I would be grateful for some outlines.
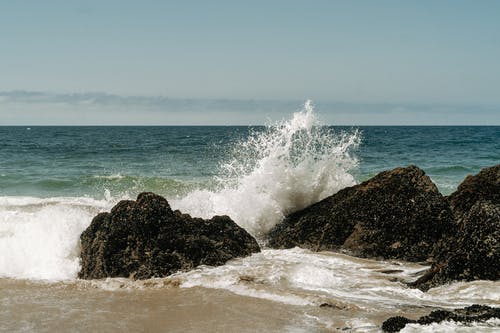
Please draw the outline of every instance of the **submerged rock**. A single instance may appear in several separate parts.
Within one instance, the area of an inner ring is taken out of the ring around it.
[[[443,321],[453,321],[462,323],[483,322],[493,318],[500,318],[500,308],[495,308],[483,305],[477,305],[477,304],[461,309],[457,309],[452,311],[440,310],[432,311],[429,315],[421,317],[417,320],[412,320],[405,317],[398,316],[389,318],[382,325],[383,332],[398,332],[406,326],[406,324],[413,323],[423,325],[428,325],[434,323],[439,323]]]
[[[448,203],[425,173],[415,165],[382,172],[371,179],[358,185],[344,189],[321,201],[289,216],[269,233],[269,246],[276,248],[304,247],[314,250],[335,250],[341,248],[349,250],[354,255],[365,257],[397,258],[412,261],[426,260],[431,254],[435,245],[454,225]]]
[[[247,256],[260,250],[256,240],[227,216],[216,216],[209,220],[195,218],[177,211],[172,211],[166,199],[152,193],[140,193],[136,201],[120,201],[109,213],[100,213],[93,220],[91,224],[81,235],[81,261],[82,267],[78,277],[85,279],[95,279],[109,277],[131,277],[137,279],[165,276],[181,270],[188,270],[200,265],[218,266],[236,257]]]

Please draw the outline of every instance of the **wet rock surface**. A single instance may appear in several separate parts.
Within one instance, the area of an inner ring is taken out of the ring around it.
[[[404,328],[408,324],[412,324],[428,325],[434,323],[439,323],[443,321],[453,321],[462,323],[483,322],[493,318],[500,318],[500,308],[497,308],[476,304],[465,308],[453,310],[454,311],[440,310],[432,311],[429,315],[421,317],[417,320],[413,320],[405,317],[398,316],[387,319],[382,325],[382,330],[385,332],[398,332]]]
[[[81,235],[81,261],[82,267],[78,277],[85,279],[96,279],[110,277],[129,277],[137,279],[166,276],[181,270],[188,270],[200,265],[218,266],[236,257],[247,256],[260,250],[256,240],[227,216],[216,216],[209,220],[195,218],[171,209],[166,199],[152,193],[141,193],[135,202],[128,200],[119,202],[109,213],[100,213],[93,220],[91,224]]]
[[[276,248],[288,248],[297,246],[316,250],[348,250],[351,254],[362,257],[393,258],[414,261],[426,260],[431,255],[436,244],[442,239],[444,234],[455,227],[448,203],[425,173],[415,165],[382,172],[371,179],[358,185],[344,189],[333,195],[305,209],[292,214],[274,228],[269,235],[269,246]]]

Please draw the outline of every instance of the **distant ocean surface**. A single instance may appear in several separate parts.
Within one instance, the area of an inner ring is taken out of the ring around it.
[[[319,332],[344,330],[378,332],[381,321],[394,314],[423,315],[436,308],[454,308],[476,303],[499,305],[500,291],[498,282],[477,281],[438,288],[427,293],[407,288],[396,280],[411,280],[424,266],[393,261],[380,262],[331,253],[314,253],[302,249],[279,250],[264,249],[262,253],[236,260],[218,268],[202,267],[193,271],[146,283],[123,279],[83,282],[76,278],[79,267],[79,236],[97,213],[108,210],[121,199],[132,199],[143,190],[165,195],[173,208],[196,216],[210,217],[216,214],[227,214],[262,242],[262,236],[285,216],[344,188],[366,180],[383,170],[415,164],[429,175],[444,195],[450,194],[467,175],[475,174],[482,168],[500,163],[500,126],[422,127],[339,127],[321,125],[309,104],[305,109],[280,122],[268,126],[82,127],[44,127],[30,126],[0,127],[0,327],[0,331],[26,331],[83,330],[114,331],[118,330],[157,331]],[[466,328],[449,323],[434,327],[429,331],[493,332],[498,322]],[[335,304],[335,310],[320,309],[319,304]],[[387,269],[399,272],[389,276],[379,273]],[[252,281],[241,279],[242,275],[255,277]],[[414,327],[410,332],[421,332],[423,327]]]
[[[116,197],[126,193],[132,197],[142,191],[154,191],[169,197],[183,195],[195,188],[203,188],[213,186],[213,180],[221,174],[221,164],[231,160],[235,143],[245,141],[251,133],[263,131],[264,127],[250,127],[230,126],[218,127],[206,126],[144,127],[0,127],[0,196],[33,196],[37,197],[84,196],[103,198],[106,190]],[[357,182],[365,180],[383,170],[414,164],[422,168],[433,180],[443,194],[450,194],[467,175],[477,173],[481,168],[500,163],[500,126],[405,127],[360,126],[356,127],[329,127],[334,132],[360,130],[360,146],[350,152],[360,161],[351,171]]]

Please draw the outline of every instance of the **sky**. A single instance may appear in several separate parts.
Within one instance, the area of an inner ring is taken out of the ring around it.
[[[314,100],[318,112],[328,123],[352,125],[469,125],[500,125],[500,1],[445,1],[354,1],[260,1],[148,1],[106,0],[70,1],[0,1],[0,124],[174,124],[256,124],[283,117],[297,110],[306,99]]]

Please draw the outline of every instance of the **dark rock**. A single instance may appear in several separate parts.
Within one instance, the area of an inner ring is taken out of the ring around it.
[[[336,250],[340,248],[349,250],[352,254],[363,257],[397,258],[412,261],[426,260],[431,254],[436,243],[442,238],[443,234],[454,226],[448,203],[425,173],[415,165],[382,172],[368,181],[352,187],[346,188],[331,196],[305,209],[292,214],[274,228],[269,235],[269,246],[276,248],[304,247],[314,250]]]
[[[458,220],[458,232],[454,237],[450,237],[440,248],[439,261],[434,264],[429,271],[411,285],[424,290],[443,284],[455,281],[494,280],[500,279],[500,205],[485,201],[478,201]]]
[[[472,208],[477,201],[488,201],[495,204],[500,204],[500,164],[495,166],[483,169],[476,175],[467,176],[454,193],[450,195],[448,199],[451,207],[457,219],[458,220]]]
[[[483,305],[478,305],[476,304],[465,308],[453,310],[454,311],[440,310],[432,311],[429,315],[421,317],[417,320],[412,320],[401,316],[391,317],[382,324],[383,331],[388,332],[397,332],[404,328],[409,323],[416,323],[422,325],[426,325],[434,323],[439,323],[443,321],[453,321],[462,323],[483,322],[493,318],[500,318],[500,308],[496,308]]]
[[[403,270],[389,269],[382,269],[384,270],[380,270],[376,271],[384,274],[393,274],[405,272]]]
[[[121,201],[108,213],[98,214],[87,229],[81,234],[81,261],[82,267],[78,277],[85,279],[95,279],[109,277],[131,277],[137,279],[165,276],[181,270],[188,270],[200,265],[220,266],[232,258],[250,255],[261,250],[254,238],[241,228],[227,216],[216,216],[209,220],[195,218],[177,211],[172,211],[166,199],[152,193],[140,193],[136,201]]]
[[[434,252],[435,261],[430,270],[410,285],[425,291],[430,288],[454,281],[495,280],[500,279],[500,165],[483,169],[477,175],[469,176],[461,183],[456,191],[448,197],[456,222],[455,228],[436,245]]]
[[[385,332],[398,332],[406,326],[406,324],[411,323],[416,323],[416,321],[414,320],[409,319],[405,317],[400,316],[396,316],[388,319],[382,324],[382,330]]]
[[[334,308],[335,306],[329,303],[322,303],[321,305],[320,303],[320,308]]]

